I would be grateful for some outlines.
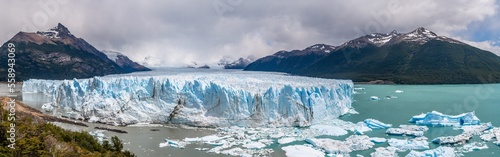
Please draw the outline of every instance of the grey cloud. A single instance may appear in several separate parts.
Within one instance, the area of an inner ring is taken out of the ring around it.
[[[449,0],[437,1],[425,0],[421,1],[389,0],[374,1],[366,0],[355,1],[325,0],[310,1],[288,0],[261,1],[257,0],[208,0],[202,1],[186,0],[112,1],[69,1],[59,6],[59,11],[53,16],[49,16],[47,24],[36,28],[42,30],[55,26],[59,22],[65,24],[74,34],[85,39],[99,49],[117,50],[129,55],[132,59],[139,61],[149,55],[159,59],[168,65],[179,65],[188,64],[194,61],[201,63],[217,62],[223,56],[230,56],[234,58],[252,55],[259,57],[273,53],[279,50],[301,49],[316,43],[338,45],[357,36],[375,32],[380,32],[384,33],[396,30],[403,32],[410,31],[420,26],[426,27],[441,35],[453,35],[454,32],[467,29],[468,25],[474,21],[484,20],[498,12],[498,2],[493,0],[473,1],[459,1]],[[31,22],[34,14],[44,11],[43,7],[33,1],[22,0],[2,2],[0,20],[9,22],[2,25],[2,30],[0,34],[0,41],[4,42],[21,29],[24,23],[24,18]],[[214,8],[214,3],[222,6],[223,15]],[[40,2],[49,2],[58,0],[43,0]]]

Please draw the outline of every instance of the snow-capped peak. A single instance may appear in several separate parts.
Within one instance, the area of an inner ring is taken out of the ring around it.
[[[303,50],[304,51],[319,51],[317,52],[321,51],[327,53],[331,52],[337,49],[337,48],[338,47],[329,45],[323,44],[317,44],[310,46]]]
[[[35,33],[38,34],[40,36],[46,37],[51,39],[56,38],[60,38],[60,35],[65,34],[71,34],[69,30],[63,25],[60,22],[57,26],[46,31],[39,31]]]
[[[422,27],[420,27],[415,30],[406,34],[404,34],[403,39],[403,40],[408,41],[415,41],[420,43],[424,43],[432,39],[439,37],[438,35],[437,35],[433,32]]]

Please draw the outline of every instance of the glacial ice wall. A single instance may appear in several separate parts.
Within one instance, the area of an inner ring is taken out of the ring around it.
[[[23,83],[23,93],[42,93],[48,95],[52,99],[51,103],[45,104],[43,108],[55,114],[97,122],[119,125],[139,123],[165,123],[184,124],[196,126],[226,126],[230,125],[247,126],[305,126],[325,122],[329,119],[334,119],[350,111],[353,93],[353,85],[352,81],[313,78],[262,73],[228,72],[230,73],[182,73],[154,76],[111,76],[59,81],[45,80],[28,80]]]

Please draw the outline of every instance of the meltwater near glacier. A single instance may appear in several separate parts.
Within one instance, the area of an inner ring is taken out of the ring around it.
[[[119,125],[124,125],[138,123],[167,123],[214,127],[235,125],[248,127],[267,126],[308,126],[314,124],[326,123],[330,119],[335,119],[353,110],[351,106],[353,94],[353,83],[349,80],[339,80],[292,76],[281,73],[254,72],[181,69],[162,69],[151,72],[137,73],[131,74],[58,81],[50,80],[28,80],[23,83],[23,93],[42,93],[50,97],[51,102],[43,105],[43,109],[54,114],[88,121]],[[25,101],[29,101],[30,97],[24,97]]]

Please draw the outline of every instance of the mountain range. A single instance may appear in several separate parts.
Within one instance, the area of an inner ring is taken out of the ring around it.
[[[32,79],[62,79],[85,78],[114,74],[126,73],[138,71],[149,71],[149,69],[132,61],[123,55],[118,55],[112,60],[104,53],[98,50],[83,39],[75,37],[65,26],[59,23],[56,27],[47,31],[29,32],[19,32],[12,38],[3,45],[0,51],[0,62],[7,63],[7,44],[11,43],[16,46],[15,59],[15,72],[17,81]],[[6,81],[7,71],[8,66],[0,66],[0,81]]]
[[[403,84],[455,84],[478,83],[500,83],[500,57],[490,52],[479,49],[457,40],[447,37],[438,35],[430,30],[421,27],[408,33],[399,33],[395,31],[386,34],[376,33],[363,36],[349,41],[339,46],[334,46],[323,44],[314,45],[302,50],[280,51],[268,56],[259,59],[247,66],[244,70],[251,71],[269,71],[286,72],[291,74],[325,78],[350,79],[356,82],[366,82],[378,80]]]

